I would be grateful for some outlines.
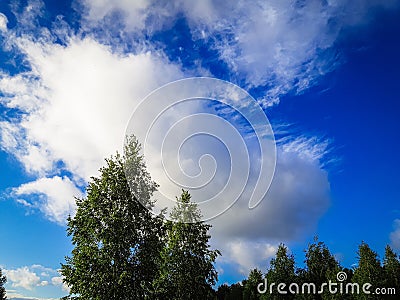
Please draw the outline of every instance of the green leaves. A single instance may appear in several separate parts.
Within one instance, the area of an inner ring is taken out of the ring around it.
[[[162,246],[162,239],[164,232],[162,220],[152,215],[141,203],[151,206],[150,198],[157,185],[151,181],[150,177],[146,170],[142,157],[138,155],[140,146],[133,137],[124,158],[119,155],[106,160],[106,165],[100,169],[100,176],[92,179],[87,188],[87,197],[83,199],[77,199],[77,211],[75,217],[68,219],[68,234],[72,236],[72,242],[75,247],[72,251],[72,256],[66,258],[66,263],[62,264],[61,271],[65,278],[65,282],[71,287],[71,295],[75,294],[81,299],[142,299],[149,293],[148,288],[158,270],[158,259]],[[138,194],[132,194],[128,182],[127,175],[131,176],[128,180],[136,180]],[[129,169],[130,174],[125,172],[125,167]],[[142,197],[141,201],[136,200],[138,196]]]
[[[215,260],[220,253],[218,250],[210,250],[208,230],[211,226],[199,221],[201,216],[196,204],[190,201],[191,197],[187,191],[183,191],[181,197],[177,199],[177,204],[171,214],[171,218],[175,221],[169,221],[165,222],[166,234],[164,247],[161,256],[162,260],[159,276],[156,280],[157,292],[158,290],[157,299],[210,299],[213,293],[212,286],[217,281],[217,273],[214,267]]]
[[[262,280],[263,280],[263,276],[261,271],[257,269],[253,269],[250,273],[248,278],[245,282],[243,289],[243,300],[256,300],[261,299],[261,294],[258,292],[257,287]]]
[[[400,261],[398,256],[393,250],[390,246],[386,246],[385,251],[385,256],[383,264],[383,268],[384,286],[387,288],[395,288],[397,294],[398,293],[400,292]],[[391,299],[396,299],[396,295],[393,295]]]
[[[288,253],[288,249],[284,244],[280,244],[277,251],[275,258],[271,259],[270,266],[266,276],[268,282],[280,283],[284,283],[288,286],[292,283],[297,281],[295,270],[295,263],[294,256]],[[280,295],[275,289],[272,294],[268,293],[263,296],[269,299],[292,299],[295,297],[289,294],[285,295]]]
[[[369,247],[369,245],[364,242],[362,242],[358,249],[357,253],[358,257],[358,265],[354,271],[354,275],[352,279],[354,283],[357,283],[361,286],[368,283],[375,287],[383,286],[383,270],[379,261],[378,254]],[[354,295],[354,299],[380,299],[380,297],[376,295],[370,295],[360,294],[358,295]]]
[[[68,219],[67,233],[71,236],[74,247],[70,257],[65,257],[65,263],[60,266],[64,280],[71,288],[69,298],[88,299],[211,299],[213,293],[212,286],[218,278],[213,264],[220,251],[209,249],[209,225],[199,222],[201,215],[196,204],[191,202],[191,195],[184,190],[171,216],[176,222],[166,221],[162,215],[155,216],[150,212],[153,205],[151,197],[158,185],[152,181],[146,169],[143,158],[140,154],[140,143],[132,136],[126,144],[125,154],[122,158],[119,154],[106,160],[106,165],[100,169],[100,176],[92,179],[87,188],[87,198],[76,199],[77,207],[76,215]]]

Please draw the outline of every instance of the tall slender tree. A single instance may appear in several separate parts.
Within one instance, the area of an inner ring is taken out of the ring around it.
[[[277,292],[276,288],[278,284],[283,283],[286,285],[286,289],[292,283],[296,283],[295,264],[295,260],[293,255],[288,253],[288,248],[283,244],[279,244],[275,257],[271,260],[269,269],[266,275],[266,277],[269,287],[271,283],[275,283],[275,288],[273,288],[272,292],[268,289],[262,297],[264,299],[294,299],[294,295],[290,293],[285,294],[281,294]]]
[[[315,237],[314,242],[309,245],[305,255],[305,259],[306,269],[300,272],[301,276],[301,282],[314,283],[318,291],[323,283],[327,283],[329,280],[336,281],[336,274],[341,271],[341,267],[324,242],[318,241],[318,237]],[[328,289],[324,289],[322,294],[303,294],[303,298],[308,299],[341,299],[342,296],[338,294],[332,294]]]
[[[261,295],[258,291],[257,289],[258,285],[262,282],[263,278],[263,276],[262,272],[258,269],[255,269],[251,270],[249,275],[243,286],[243,300],[257,300],[261,299]]]
[[[388,289],[395,289],[394,292],[396,294],[388,296],[388,299],[398,299],[400,291],[400,262],[398,256],[388,244],[385,249],[385,255],[383,265],[383,271],[385,280],[385,284],[384,286]]]
[[[364,242],[362,242],[359,247],[357,252],[358,258],[358,264],[354,271],[353,282],[358,283],[361,291],[363,284],[370,284],[373,286],[370,290],[371,294],[366,294],[362,291],[358,294],[354,294],[354,299],[379,299],[382,297],[379,295],[373,294],[373,288],[382,287],[384,283],[383,276],[383,270],[377,253],[370,248],[369,245]]]
[[[70,295],[80,299],[144,299],[152,294],[153,279],[158,272],[158,266],[162,244],[163,228],[161,218],[154,217],[148,209],[152,204],[150,197],[157,187],[156,183],[152,181],[145,167],[143,158],[140,154],[140,143],[133,137],[128,140],[124,157],[118,154],[106,160],[106,165],[100,169],[100,176],[92,179],[87,188],[87,197],[77,200],[77,211],[75,216],[68,219],[68,233],[72,238],[72,242],[74,246],[71,257],[66,257],[66,262],[61,267],[61,272],[64,277],[64,281],[70,288]],[[128,181],[129,181],[135,192],[131,192]]]
[[[164,248],[162,252],[162,264],[160,270],[159,276],[155,283],[156,289],[158,292],[158,299],[184,300],[209,299],[214,299],[215,296],[212,287],[215,283],[217,279],[217,273],[214,266],[215,260],[220,253],[218,250],[211,250],[209,243],[210,236],[208,233],[210,226],[200,221],[201,214],[195,203],[191,202],[191,197],[188,191],[183,191],[181,195],[177,200],[177,204],[171,212],[171,221],[166,221],[166,239]]]

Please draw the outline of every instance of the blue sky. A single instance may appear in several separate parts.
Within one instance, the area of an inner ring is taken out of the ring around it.
[[[8,277],[7,290],[10,299],[50,299],[67,294],[57,270],[72,248],[65,230],[65,217],[75,210],[73,196],[82,196],[87,182],[103,163],[103,159],[121,149],[126,127],[137,104],[153,90],[169,82],[194,76],[208,76],[229,81],[248,91],[264,111],[275,133],[277,159],[275,173],[268,195],[256,209],[248,210],[244,196],[228,211],[212,221],[212,245],[223,251],[216,265],[221,283],[242,280],[254,266],[265,271],[280,242],[286,242],[301,266],[304,257],[303,250],[316,234],[346,267],[356,264],[356,247],[364,240],[382,256],[386,243],[400,252],[400,209],[399,204],[400,100],[400,1],[380,1],[239,1],[232,5],[217,1],[204,1],[194,5],[186,1],[170,1],[164,4],[151,1],[99,1],[95,0],[51,1],[27,1],[1,1],[0,6],[0,191],[0,240],[0,266]],[[199,154],[212,152],[216,161],[222,160],[217,175],[226,180],[226,152],[216,143],[200,139],[186,149],[184,162],[190,171],[196,171]],[[166,117],[180,120],[197,112],[211,113],[217,110],[201,107],[193,101],[176,108]],[[174,191],[160,176],[163,170],[156,167],[159,159],[153,155],[148,162],[150,172],[169,193]],[[189,134],[202,123],[194,119],[183,132]],[[250,159],[257,159],[257,149],[249,142]],[[232,114],[224,114],[225,121],[236,124]],[[153,108],[148,106],[142,118],[150,116]],[[211,190],[201,190],[198,195],[208,195]],[[248,179],[251,185],[255,181],[252,174]],[[241,180],[234,173],[231,180]]]

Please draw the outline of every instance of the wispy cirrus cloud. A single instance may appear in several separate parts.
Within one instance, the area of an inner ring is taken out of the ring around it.
[[[334,70],[341,62],[340,48],[335,47],[338,40],[345,30],[355,26],[365,25],[374,18],[373,11],[379,9],[391,9],[400,7],[399,2],[395,0],[382,2],[377,0],[363,1],[309,1],[303,2],[286,0],[260,1],[245,0],[230,2],[214,0],[204,1],[195,4],[181,0],[165,2],[153,1],[138,1],[133,5],[125,1],[106,2],[95,0],[83,0],[84,19],[93,27],[102,27],[106,25],[113,30],[112,22],[121,22],[125,32],[150,36],[173,27],[175,20],[183,15],[187,21],[192,39],[217,51],[219,61],[227,64],[230,74],[226,79],[243,84],[248,88],[264,86],[265,93],[259,97],[260,103],[266,107],[278,103],[281,96],[290,92],[301,93],[318,82],[322,76]],[[185,46],[181,45],[184,54]],[[120,27],[114,29],[119,31]]]

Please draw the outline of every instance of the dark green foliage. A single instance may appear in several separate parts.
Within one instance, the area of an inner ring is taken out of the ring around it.
[[[332,282],[336,282],[336,274],[342,269],[339,264],[324,243],[315,238],[314,242],[309,245],[305,255],[306,259],[305,260],[306,267],[305,270],[299,270],[300,284],[305,282],[310,283],[314,283],[318,290],[323,283],[327,283],[330,279]],[[328,289],[324,289],[324,293],[315,295],[303,295],[303,299],[341,299],[342,295],[333,295],[329,293]]]
[[[227,284],[223,284],[219,286],[216,292],[217,300],[225,300],[228,295],[230,291],[230,286],[227,285]]]
[[[7,299],[6,295],[6,291],[4,287],[4,283],[5,284],[7,280],[6,277],[2,275],[2,271],[0,268],[0,300],[4,300]]]
[[[145,168],[142,157],[138,155],[140,146],[133,137],[128,144],[125,157],[117,155],[106,160],[106,166],[100,169],[100,177],[92,179],[87,189],[87,197],[83,199],[77,199],[77,211],[75,217],[68,219],[68,234],[72,236],[72,242],[74,246],[71,257],[66,257],[66,263],[62,264],[61,271],[65,281],[71,288],[71,295],[77,294],[79,299],[144,299],[152,294],[152,282],[158,271],[158,267],[162,245],[163,227],[162,219],[153,216],[135,197],[140,195],[141,201],[151,207],[150,196],[156,190],[157,186],[151,179]],[[124,171],[124,164],[127,164],[129,180],[135,180],[138,192],[133,196],[127,182],[127,177]]]
[[[340,269],[339,264],[324,243],[315,239],[315,242],[310,244],[306,252],[306,257],[305,261],[306,265],[306,269],[305,276],[307,281],[320,285],[324,282],[327,282],[329,273],[334,273],[335,276]]]
[[[240,283],[235,283],[229,286],[225,284],[221,285],[216,292],[218,300],[242,300],[243,298],[243,292],[244,288],[242,284]]]
[[[383,276],[383,270],[380,263],[377,253],[372,250],[365,242],[362,242],[359,248],[357,253],[358,257],[358,266],[355,268],[353,278],[352,277],[353,282],[359,284],[360,288],[366,283],[370,283],[372,286],[371,291],[373,291],[373,288],[382,287],[384,283]],[[381,296],[377,295],[367,295],[363,293],[354,296],[355,299],[381,299]]]
[[[177,205],[173,210],[171,214],[172,221],[166,222],[166,239],[164,248],[161,254],[162,262],[160,270],[160,274],[155,284],[159,299],[174,299],[178,300],[193,299],[213,299],[215,291],[211,288],[216,282],[217,278],[217,274],[214,267],[215,258],[220,254],[218,250],[210,250],[208,242],[210,237],[208,233],[210,226],[199,221],[201,216],[196,204],[190,201],[191,197],[187,191],[183,191],[181,197],[177,199]]]
[[[261,271],[257,269],[253,269],[250,273],[248,278],[245,282],[243,286],[243,299],[246,300],[256,300],[261,299],[261,294],[257,292],[257,287],[259,283],[263,281],[263,276]]]
[[[275,258],[271,259],[270,267],[266,275],[266,277],[268,284],[273,283],[285,283],[287,287],[292,283],[297,282],[295,271],[295,262],[293,254],[288,254],[288,249],[284,244],[280,244],[277,251]],[[269,290],[263,295],[263,299],[293,299],[295,295],[289,294],[284,295],[277,293],[276,286],[273,289],[272,295]]]
[[[400,293],[400,262],[398,256],[388,244],[385,249],[385,256],[383,264],[383,273],[385,284],[383,285],[387,288],[394,288],[397,295],[388,296],[387,299],[398,299],[399,297],[398,293]]]

